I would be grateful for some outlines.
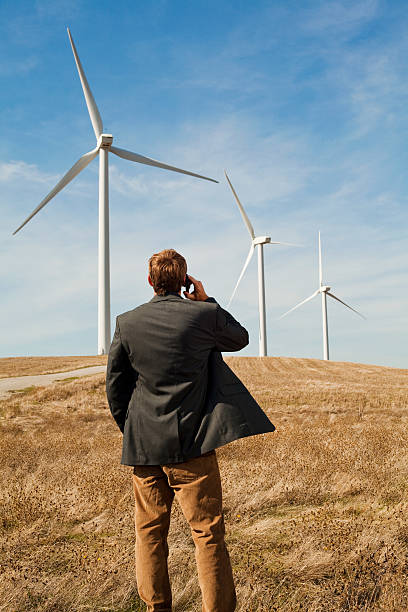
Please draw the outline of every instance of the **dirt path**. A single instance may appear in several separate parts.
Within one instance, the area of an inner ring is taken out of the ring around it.
[[[6,397],[10,392],[25,389],[34,386],[44,386],[58,380],[62,380],[70,378],[96,374],[97,373],[101,373],[106,371],[106,366],[91,366],[93,367],[82,368],[74,370],[51,374],[35,375],[27,375],[18,377],[0,378],[0,399]]]

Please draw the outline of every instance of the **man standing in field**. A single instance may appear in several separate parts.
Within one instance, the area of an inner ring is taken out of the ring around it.
[[[147,303],[117,317],[115,334],[109,352],[106,387],[110,410],[123,435],[122,464],[133,466],[133,484],[135,500],[136,552],[136,573],[138,589],[141,599],[146,602],[148,612],[172,612],[172,598],[167,566],[168,550],[167,540],[172,502],[175,495],[190,526],[196,549],[196,559],[204,612],[232,612],[237,605],[230,560],[224,539],[225,530],[222,508],[222,490],[215,449],[238,438],[273,431],[274,427],[244,386],[223,361],[220,351],[238,351],[249,343],[248,333],[232,316],[207,295],[201,282],[187,276],[186,260],[174,250],[165,250],[150,257],[148,281],[154,290],[154,297]],[[181,287],[192,284],[195,288],[191,293],[184,291],[185,299],[181,297]]]

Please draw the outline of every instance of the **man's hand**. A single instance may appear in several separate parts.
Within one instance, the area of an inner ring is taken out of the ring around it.
[[[189,277],[194,286],[194,290],[191,294],[186,291],[182,292],[186,298],[195,301],[204,301],[209,298],[205,291],[201,282],[195,279],[189,274]]]

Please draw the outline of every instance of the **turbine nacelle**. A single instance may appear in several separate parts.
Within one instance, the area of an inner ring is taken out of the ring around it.
[[[253,239],[253,245],[264,244],[271,243],[271,237],[265,236],[260,236]]]
[[[98,138],[97,144],[98,148],[108,149],[112,146],[113,138],[112,134],[101,134]]]
[[[319,290],[321,294],[322,293],[326,293],[330,291],[331,287],[327,286],[321,286]]]

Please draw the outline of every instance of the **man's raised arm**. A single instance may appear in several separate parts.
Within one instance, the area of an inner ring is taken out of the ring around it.
[[[216,349],[219,351],[238,351],[248,345],[249,341],[249,335],[246,329],[227,311],[218,305],[217,311],[216,328]]]
[[[215,348],[219,351],[238,351],[248,345],[249,341],[249,335],[246,329],[227,311],[217,304],[215,338]],[[191,293],[184,292],[185,297],[194,301],[203,301],[217,303],[214,298],[208,297],[201,282],[188,275],[194,286],[194,291]]]

